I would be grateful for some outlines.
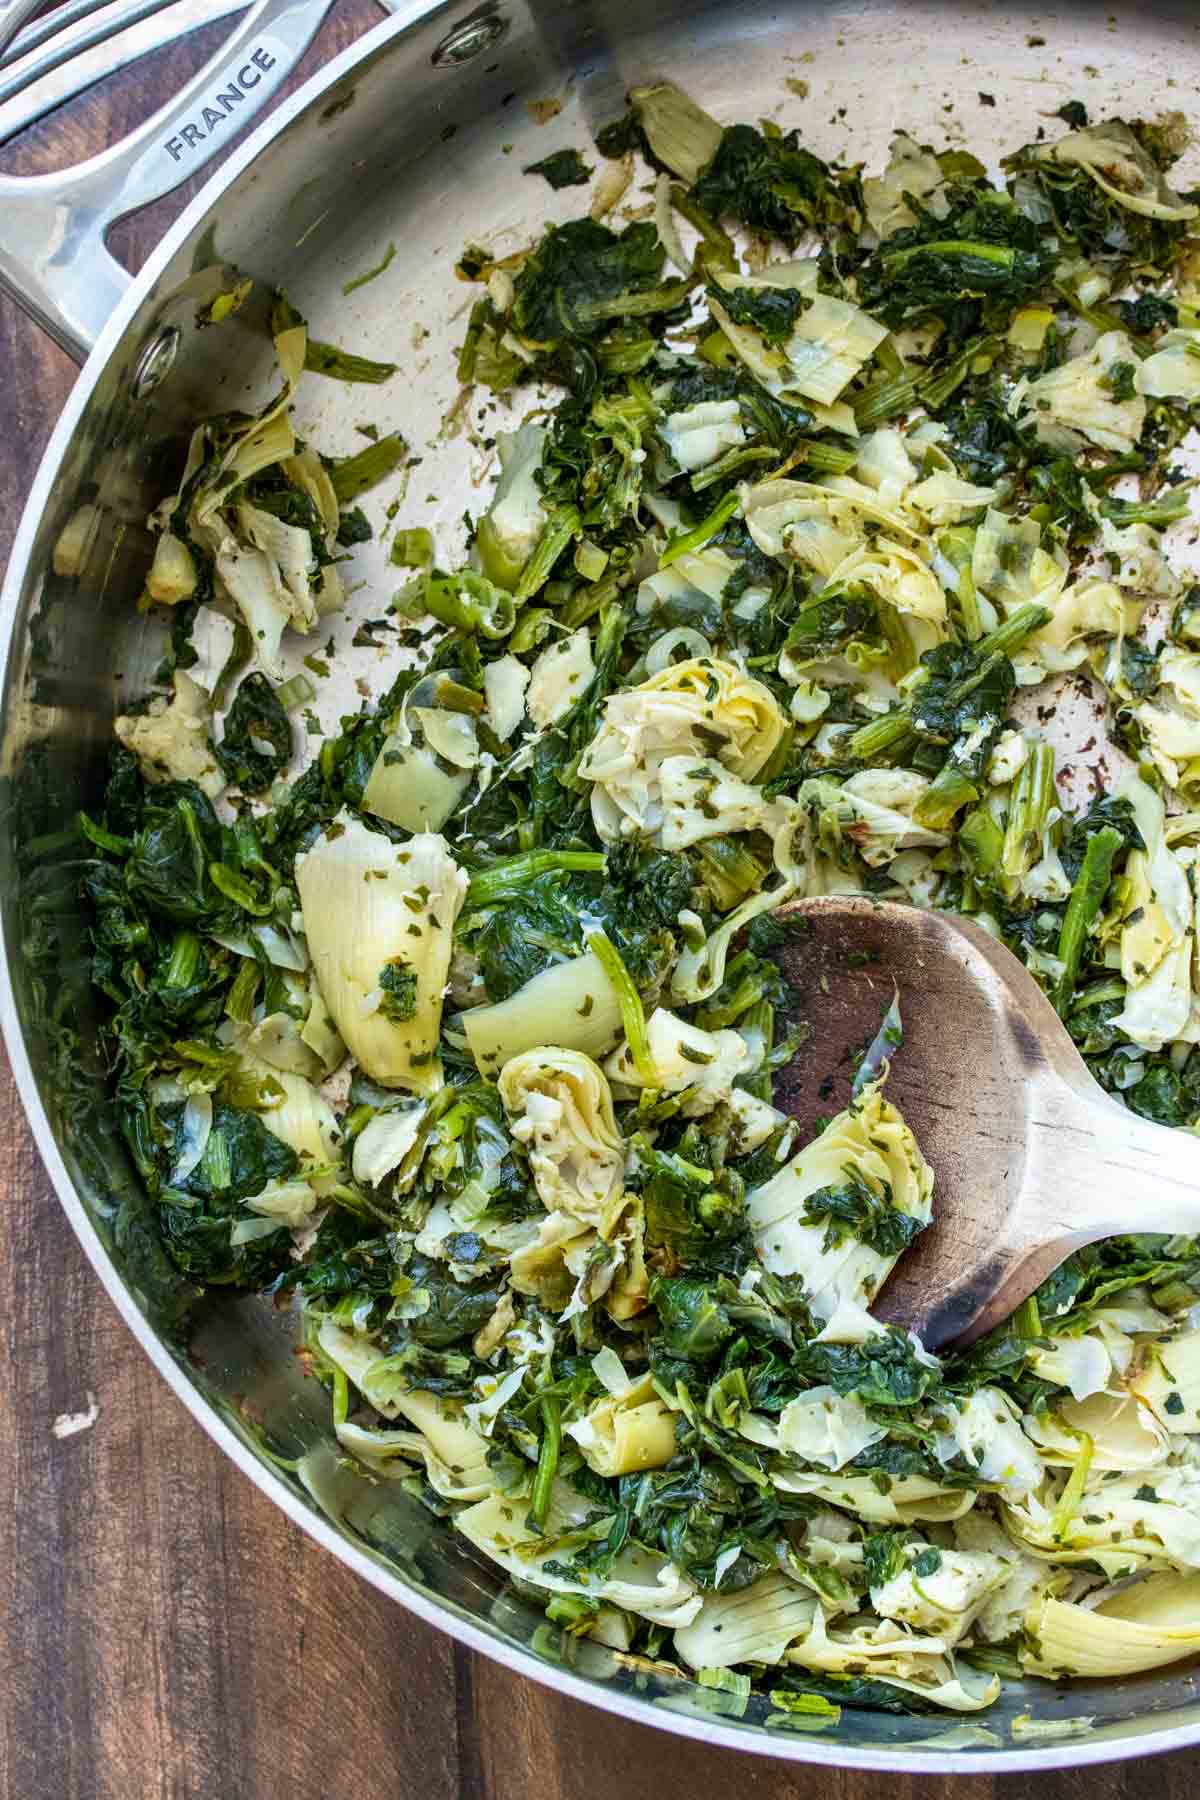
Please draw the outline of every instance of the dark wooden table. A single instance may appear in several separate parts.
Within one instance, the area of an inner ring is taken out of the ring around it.
[[[160,1380],[100,1289],[57,1206],[4,1064],[0,1064],[0,1151],[5,1221],[0,1256],[0,1800],[453,1800],[683,1800],[733,1794],[764,1800],[859,1800],[885,1791],[896,1800],[982,1800],[997,1786],[1007,1800],[1185,1800],[1200,1766],[1193,1754],[1034,1778],[907,1779],[788,1768],[625,1725],[518,1678],[418,1623],[316,1547],[229,1465]],[[71,363],[0,297],[0,567],[6,559],[26,489],[75,373]],[[77,161],[128,129],[209,54],[216,40],[203,32],[183,50],[157,56],[101,93],[77,103],[0,158],[0,167],[25,171]],[[368,0],[341,0],[300,73],[305,76],[378,17]],[[116,248],[135,267],[191,191],[186,189],[121,227]],[[62,1440],[51,1432],[56,1414],[82,1409],[91,1393],[101,1409],[94,1428]]]

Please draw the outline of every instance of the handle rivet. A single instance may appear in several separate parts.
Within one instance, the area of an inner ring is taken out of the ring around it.
[[[157,388],[169,373],[175,362],[181,342],[181,333],[177,326],[169,326],[161,331],[144,349],[139,359],[132,381],[132,390],[135,398],[142,398]]]
[[[498,42],[508,29],[508,21],[486,8],[462,21],[445,36],[432,53],[431,60],[435,68],[455,67],[472,59]]]

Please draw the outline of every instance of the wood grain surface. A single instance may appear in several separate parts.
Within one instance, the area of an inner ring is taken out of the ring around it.
[[[1190,1800],[1200,1753],[1034,1777],[902,1778],[797,1768],[723,1752],[615,1721],[467,1653],[387,1601],[308,1540],[226,1461],[158,1377],[100,1289],[57,1206],[5,1067],[0,1068],[0,1371],[0,1800],[506,1800],[691,1800],[712,1795],[777,1800],[981,1800]],[[26,489],[75,374],[70,362],[0,296],[0,566],[6,560]],[[77,161],[124,132],[210,54],[215,38],[206,32],[65,111],[0,158],[0,166],[27,171]],[[378,17],[368,0],[342,0],[305,63],[304,76]],[[190,191],[186,189],[122,227],[116,248],[136,267]],[[82,1409],[93,1394],[101,1410],[94,1428],[61,1440],[50,1429],[57,1414]]]

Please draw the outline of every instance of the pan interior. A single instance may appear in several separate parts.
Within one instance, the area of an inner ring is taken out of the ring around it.
[[[481,511],[496,466],[491,440],[513,417],[489,397],[460,394],[453,369],[475,290],[456,278],[453,263],[468,242],[502,254],[523,247],[547,220],[575,215],[579,198],[520,175],[524,165],[568,144],[587,149],[593,130],[619,112],[629,84],[670,75],[717,117],[797,124],[814,151],[880,167],[897,127],[935,145],[963,145],[987,161],[1036,136],[1066,99],[1083,99],[1092,118],[1191,109],[1200,75],[1200,31],[1187,8],[1065,6],[1044,14],[933,3],[716,7],[514,4],[473,15],[477,53],[458,62],[443,46],[462,14],[442,7],[366,53],[173,238],[131,325],[104,369],[88,372],[89,398],[30,502],[41,513],[20,587],[13,572],[0,796],[11,855],[3,916],[20,1026],[44,1111],[34,1128],[52,1133],[90,1217],[152,1330],[171,1333],[156,1305],[132,1175],[105,1118],[98,1070],[80,1084],[64,1059],[64,1027],[80,1030],[85,1054],[93,1018],[77,893],[78,869],[57,835],[96,796],[113,713],[145,691],[163,650],[162,625],[134,607],[152,548],[143,518],[174,482],[196,417],[258,403],[270,389],[272,362],[261,295],[282,286],[317,335],[401,366],[387,386],[363,389],[308,377],[298,398],[297,430],[329,455],[363,448],[363,427],[404,433],[412,466],[364,500],[377,536],[353,552],[348,613],[321,624],[320,641],[292,639],[290,674],[314,651],[331,664],[312,707],[323,731],[385,689],[396,670],[396,649],[351,642],[360,621],[381,617],[402,576],[388,564],[385,525],[432,527],[443,565],[462,554],[465,513]],[[550,1665],[567,1653],[572,1670],[638,1713],[731,1726],[693,1683],[632,1673],[602,1647],[576,1642],[570,1650],[441,1523],[390,1483],[364,1483],[338,1468],[323,1391],[302,1378],[289,1319],[256,1298],[216,1293],[196,1314],[179,1368],[255,1452],[300,1461],[299,1474],[276,1474],[372,1558],[392,1592],[411,1592],[489,1635],[499,1656],[517,1649]],[[880,1751],[903,1767],[954,1756],[1003,1768],[1032,1760],[1013,1719],[1027,1713],[1048,1732],[1045,1760],[1065,1761],[1076,1747],[1130,1755],[1167,1726],[1200,1727],[1192,1674],[1174,1671],[1059,1691],[1042,1681],[1009,1686],[994,1709],[971,1722],[847,1711],[826,1744],[792,1738],[767,1726],[768,1704],[752,1699],[738,1734],[758,1747],[844,1760]],[[80,577],[56,577],[50,555],[60,528],[85,500],[98,508],[93,551]],[[229,265],[256,278],[255,300],[218,330],[197,328],[196,310],[228,277]],[[178,341],[169,375],[139,393],[136,369],[165,331]],[[343,287],[388,258],[385,273],[346,294]],[[1180,186],[1200,181],[1196,152],[1181,165]]]

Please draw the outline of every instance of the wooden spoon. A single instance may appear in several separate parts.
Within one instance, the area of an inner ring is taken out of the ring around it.
[[[790,991],[783,1013],[789,1025],[804,1021],[812,1033],[777,1082],[776,1102],[811,1134],[819,1121],[847,1105],[857,1056],[873,1038],[896,988],[899,992],[904,1041],[892,1064],[886,1095],[900,1109],[935,1173],[934,1221],[901,1259],[873,1310],[879,1318],[915,1331],[930,1349],[971,1342],[1003,1321],[1075,1248],[1123,1231],[1200,1234],[1200,1143],[1193,1135],[1142,1120],[1098,1087],[1050,1003],[1016,958],[981,927],[957,916],[854,895],[794,902],[777,916],[804,921],[772,955]]]

